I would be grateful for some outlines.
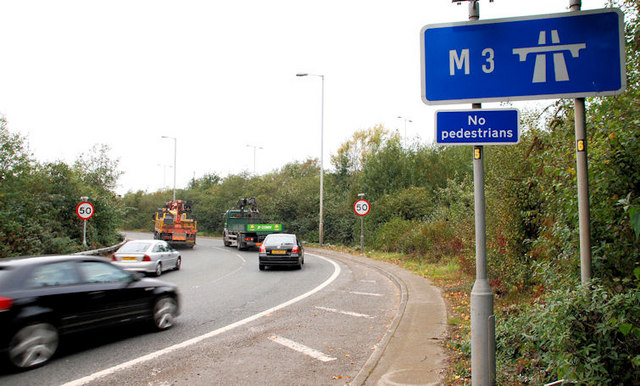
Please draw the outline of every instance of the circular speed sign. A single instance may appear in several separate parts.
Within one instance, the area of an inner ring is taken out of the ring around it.
[[[360,216],[366,216],[369,212],[371,208],[370,204],[367,200],[363,199],[358,199],[355,203],[353,208],[355,213]]]
[[[92,217],[95,211],[94,206],[89,202],[86,201],[79,203],[77,207],[76,208],[76,213],[79,218],[85,220],[87,220]]]

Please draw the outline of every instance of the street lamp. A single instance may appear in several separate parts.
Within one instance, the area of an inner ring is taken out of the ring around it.
[[[174,164],[173,166],[174,176],[173,197],[173,201],[177,200],[176,199],[176,169],[177,149],[177,138],[168,136],[163,136],[160,138],[169,139],[173,139],[174,143]]]
[[[246,147],[253,147],[253,171],[254,177],[256,174],[256,150],[259,149],[263,149],[263,147],[252,145],[248,145],[247,143]]]
[[[173,166],[171,165],[161,164],[157,164],[157,166],[159,166],[163,168],[163,182],[162,187],[163,189],[167,187],[166,182],[166,169],[169,168],[173,168]]]
[[[295,75],[299,77],[311,76],[315,76],[321,78],[321,120],[321,127],[320,150],[320,164],[321,168],[320,181],[320,199],[319,222],[319,243],[321,247],[323,244],[323,176],[324,172],[323,161],[323,147],[324,105],[324,75],[311,74],[303,73],[299,73]]]
[[[404,136],[406,142],[407,132],[407,122],[412,123],[412,120],[409,119],[405,117],[400,116],[396,117],[399,119],[403,119],[404,121]]]

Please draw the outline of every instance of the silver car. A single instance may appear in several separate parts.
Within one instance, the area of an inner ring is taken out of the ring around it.
[[[160,276],[164,270],[179,270],[181,267],[181,258],[180,253],[169,245],[166,241],[160,240],[133,240],[126,243],[117,250],[112,256],[112,263],[127,270],[154,274],[156,276]]]

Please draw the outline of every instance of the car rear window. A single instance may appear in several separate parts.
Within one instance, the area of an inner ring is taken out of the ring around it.
[[[129,242],[121,247],[118,251],[119,252],[134,253],[140,253],[144,252],[148,249],[151,244],[152,243],[146,242]]]
[[[276,236],[270,236],[265,240],[265,244],[268,245],[274,245],[289,244],[293,244],[297,243],[294,236],[289,236],[280,235]]]

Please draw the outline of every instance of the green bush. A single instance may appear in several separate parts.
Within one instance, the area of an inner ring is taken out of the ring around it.
[[[640,384],[640,290],[636,288],[622,293],[615,293],[598,284],[588,287],[581,287],[571,290],[558,290],[551,293],[544,301],[540,301],[532,307],[508,310],[497,318],[496,335],[498,384],[522,383],[541,384],[561,379],[578,384],[599,385]]]

